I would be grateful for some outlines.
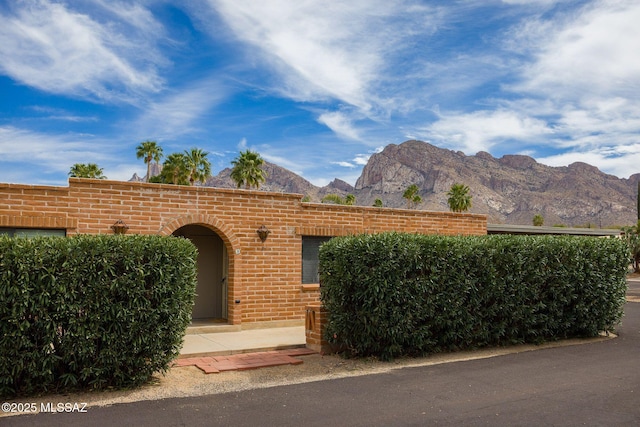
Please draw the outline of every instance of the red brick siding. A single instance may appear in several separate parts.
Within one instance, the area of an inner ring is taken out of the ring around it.
[[[223,240],[229,256],[228,315],[230,323],[303,321],[306,306],[319,300],[319,290],[301,286],[301,258],[302,236],[330,236],[381,232],[390,230],[431,234],[486,234],[486,215],[350,206],[344,206],[301,202],[302,195],[259,191],[179,186],[70,178],[68,187],[35,186],[0,183],[0,226],[31,228],[66,228],[68,233],[110,234],[113,223],[121,219],[130,227],[128,233],[169,235],[184,225],[199,224],[214,230]],[[263,244],[255,231],[263,224],[272,232]]]

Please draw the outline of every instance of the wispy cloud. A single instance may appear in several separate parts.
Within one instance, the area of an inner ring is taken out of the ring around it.
[[[136,163],[125,161],[122,156],[123,146],[125,150],[127,145],[111,139],[107,140],[90,135],[72,134],[46,134],[9,126],[0,126],[0,169],[5,168],[11,164],[31,165],[26,171],[24,167],[15,172],[15,168],[10,168],[17,182],[34,182],[32,175],[36,170],[38,175],[45,176],[51,175],[58,177],[50,179],[44,178],[39,181],[57,185],[64,185],[70,168],[74,163],[95,163],[102,167],[107,178],[126,181],[130,179],[134,172],[144,172],[144,165],[140,162]],[[134,151],[126,158],[135,159]],[[5,176],[5,180],[12,178]]]
[[[139,6],[128,6],[123,3],[104,4],[117,17],[126,17],[126,21],[113,21],[99,22],[87,14],[72,9],[66,4],[44,0],[32,0],[12,4],[5,13],[0,13],[0,70],[19,82],[47,92],[110,101],[132,101],[138,94],[158,91],[163,83],[155,68],[160,60],[152,41],[145,34],[161,32],[163,28],[146,12]],[[131,25],[146,25],[143,31]]]
[[[379,57],[370,49],[362,49],[362,41],[353,40],[350,31],[362,31],[362,6],[355,2],[325,4],[323,8],[318,2],[290,2],[286,1],[262,2],[227,0],[212,0],[212,5],[218,10],[237,37],[257,47],[264,57],[278,70],[287,87],[282,90],[290,97],[302,100],[316,99],[332,96],[367,110],[368,106],[363,92],[368,82],[373,76]],[[350,19],[352,26],[342,25]]]
[[[620,177],[629,177],[630,175],[640,173],[638,166],[640,163],[640,143],[633,144],[613,147],[613,146],[597,148],[589,151],[575,152],[567,152],[552,156],[538,158],[541,163],[553,166],[564,166],[576,162],[583,162],[592,165],[598,165],[599,169]]]
[[[384,100],[379,100],[375,88],[389,64],[385,56],[400,46],[403,39],[419,27],[423,33],[430,25],[430,9],[413,2],[389,2],[381,0],[357,0],[346,2],[299,1],[293,2],[284,0],[267,2],[259,2],[243,0],[210,0],[210,4],[216,9],[236,36],[255,48],[277,73],[282,86],[272,88],[295,100],[304,101],[315,101],[325,99],[334,99],[355,107],[364,113],[371,113],[384,104]],[[392,26],[393,22],[404,25]]]
[[[530,21],[518,30],[518,39],[528,41],[523,45],[527,53],[532,55],[533,60],[521,68],[521,81],[507,88],[520,94],[533,110],[547,113],[539,117],[548,121],[559,137],[553,142],[569,150],[564,154],[541,158],[540,161],[556,165],[563,162],[582,161],[596,164],[604,170],[624,177],[639,171],[637,145],[640,128],[640,106],[637,101],[640,96],[640,59],[629,52],[640,51],[640,28],[636,25],[640,17],[640,3],[628,0],[614,1],[598,1],[589,3],[572,15],[562,15],[555,21]],[[612,142],[619,145],[619,149],[612,149]]]
[[[584,96],[602,95],[607,96],[626,96],[640,94],[640,57],[629,53],[640,51],[640,27],[636,24],[640,19],[640,4],[632,0],[618,0],[616,1],[599,1],[591,3],[583,9],[579,15],[563,17],[556,22],[540,21],[531,21],[521,28],[520,40],[530,40],[526,47],[534,56],[534,61],[523,68],[523,79],[521,83],[514,85],[514,90],[545,95],[555,99],[566,99],[579,100]]]
[[[372,154],[382,151],[382,146],[376,149],[365,154],[357,154],[352,160],[348,161],[335,161],[330,163],[343,167],[354,169],[366,165],[368,161]]]
[[[353,163],[344,161],[339,161],[337,162],[330,162],[333,164],[344,167],[350,168],[354,168],[355,166]]]
[[[242,151],[247,149],[247,139],[243,137],[239,142],[237,146],[238,150]]]
[[[200,132],[204,126],[202,122],[212,109],[224,99],[228,91],[221,83],[214,79],[209,79],[195,82],[185,87],[180,88],[149,103],[142,111],[140,116],[135,121],[134,128],[138,138],[144,138],[151,137],[161,139],[170,139],[196,132]]]
[[[167,151],[199,146],[213,153],[218,166],[225,168],[238,151],[250,146],[270,161],[299,173],[316,184],[325,184],[335,177],[353,183],[375,147],[401,142],[407,135],[472,154],[483,149],[493,154],[526,153],[554,165],[583,160],[623,177],[636,172],[640,122],[640,37],[640,4],[634,0],[495,0],[487,1],[355,0],[341,3],[316,0],[201,0],[185,2],[117,0],[19,0],[0,5],[0,90],[9,102],[0,103],[0,163],[3,176],[15,176],[15,163],[26,169],[58,172],[64,177],[73,162],[97,162],[110,177],[128,177],[145,166],[121,159],[123,151],[134,158],[133,145],[145,139],[156,139]]]
[[[35,112],[43,114],[41,118],[49,120],[56,120],[72,122],[94,122],[98,121],[98,117],[91,115],[77,115],[63,109],[44,106],[39,106],[31,106],[29,109]]]
[[[105,161],[114,159],[113,153],[106,152],[105,145],[95,142],[91,136],[83,135],[53,135],[49,134],[45,135],[35,132],[9,126],[1,126],[0,131],[0,156],[3,162],[14,162],[28,164],[35,164],[47,171],[68,172],[70,166],[76,163],[101,163]]]
[[[609,172],[625,176],[638,171],[636,154],[627,149],[611,151],[612,141],[624,148],[635,147],[640,131],[640,59],[629,53],[640,50],[640,29],[636,24],[640,18],[640,4],[629,0],[588,2],[582,8],[572,8],[570,14],[561,10],[544,18],[539,15],[530,16],[504,32],[502,46],[507,53],[515,52],[502,58],[512,68],[509,83],[503,84],[499,92],[491,92],[491,98],[476,99],[476,110],[457,112],[437,111],[437,120],[414,133],[444,146],[463,150],[471,154],[480,150],[508,152],[526,151],[535,155],[539,161],[554,165],[567,164],[576,161],[589,161]],[[562,155],[549,155],[545,152],[567,150]],[[553,2],[539,1],[537,5],[553,7]],[[512,0],[504,3],[524,6],[523,2]]]
[[[503,110],[484,110],[471,113],[455,114],[445,114],[436,122],[420,133],[421,137],[464,151],[468,154],[474,154],[480,151],[489,151],[494,145],[514,140],[525,142],[534,142],[553,132],[544,121],[523,115],[513,111]]]
[[[361,138],[357,129],[352,124],[351,119],[341,112],[328,112],[320,114],[317,121],[325,125],[335,133],[340,136],[349,139],[356,140],[360,140]]]

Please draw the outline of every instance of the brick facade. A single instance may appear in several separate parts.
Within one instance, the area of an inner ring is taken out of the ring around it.
[[[222,239],[228,255],[227,317],[229,324],[256,327],[283,324],[303,324],[307,306],[319,301],[318,286],[302,285],[302,236],[333,236],[394,230],[398,231],[448,235],[465,234],[481,235],[487,232],[486,215],[353,206],[344,206],[301,202],[302,195],[249,190],[182,186],[71,178],[68,187],[37,186],[14,184],[0,184],[0,227],[65,229],[68,234],[112,234],[111,226],[120,219],[129,226],[129,233],[170,235],[185,225],[196,224],[212,230]],[[255,231],[263,224],[271,231],[265,243],[261,242]]]

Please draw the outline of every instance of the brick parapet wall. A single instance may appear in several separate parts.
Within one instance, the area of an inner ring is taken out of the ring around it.
[[[129,226],[129,233],[170,235],[184,225],[199,224],[214,230],[223,240],[229,259],[228,317],[230,323],[304,321],[306,305],[319,301],[318,287],[302,286],[302,236],[333,236],[394,230],[430,234],[486,234],[486,216],[482,215],[354,206],[346,206],[301,202],[302,195],[249,190],[175,186],[170,185],[70,178],[68,187],[38,186],[15,184],[0,184],[0,227],[33,228],[65,228],[68,234],[112,234],[111,226],[120,219]],[[263,224],[272,232],[263,244],[255,231]]]

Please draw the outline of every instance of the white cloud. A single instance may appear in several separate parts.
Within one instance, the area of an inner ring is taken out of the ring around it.
[[[353,160],[354,163],[358,165],[362,166],[366,165],[368,161],[371,156],[371,154],[357,154]]]
[[[111,163],[103,168],[104,174],[108,179],[112,180],[129,181],[132,177],[135,172],[141,177],[146,175],[146,165],[140,162],[136,163]]]
[[[327,2],[316,0],[255,2],[250,0],[209,0],[236,36],[256,49],[277,73],[283,84],[272,88],[295,100],[304,101],[315,101],[330,98],[354,106],[365,114],[370,113],[385,104],[385,100],[379,99],[376,88],[390,64],[387,56],[402,46],[401,42],[417,31],[426,32],[435,25],[430,21],[431,10],[424,6],[407,1],[399,2],[389,2],[382,0],[355,0],[347,2]]]
[[[141,31],[151,31],[163,34],[163,27],[157,21],[149,10],[138,4],[130,4],[123,1],[115,0],[93,0],[93,3],[98,5],[127,24]]]
[[[331,164],[333,164],[344,167],[350,168],[354,168],[355,166],[354,164],[349,162],[343,161],[339,161],[337,162],[331,162]]]
[[[163,84],[152,61],[162,61],[147,37],[151,33],[156,37],[161,28],[148,13],[138,6],[127,7],[119,3],[110,4],[109,8],[119,16],[128,16],[129,25],[111,22],[101,23],[82,13],[70,9],[67,5],[46,0],[35,0],[15,3],[11,8],[13,13],[0,14],[0,71],[21,83],[49,92],[112,101],[120,100],[131,101],[138,94],[158,91]],[[129,26],[134,20],[136,25],[146,25],[140,29]]]
[[[308,1],[293,2],[287,1],[257,2],[252,1],[221,0],[212,2],[238,37],[260,49],[276,65],[283,67],[282,74],[289,86],[290,96],[298,98],[333,96],[365,109],[369,108],[362,92],[372,77],[380,59],[371,49],[366,49],[362,39],[353,39],[354,33],[363,29],[364,10],[359,2],[323,3]],[[345,25],[349,21],[352,25]]]
[[[512,83],[502,86],[502,91],[491,95],[492,99],[475,100],[475,105],[483,105],[480,110],[468,112],[437,111],[438,120],[424,127],[422,132],[409,132],[455,149],[460,149],[471,154],[481,150],[490,151],[540,153],[550,148],[567,151],[562,154],[537,158],[540,162],[555,165],[563,165],[582,160],[620,177],[638,172],[638,154],[630,151],[637,148],[640,131],[640,58],[630,53],[640,51],[640,4],[629,0],[589,2],[586,6],[550,14],[544,20],[537,15],[515,24],[511,30],[504,32],[503,48],[517,55],[501,59],[513,68]],[[512,0],[507,3],[525,5],[522,1]],[[505,70],[499,64],[496,70]],[[539,5],[553,3],[541,1]]]
[[[593,99],[583,103],[580,107],[568,106],[561,110],[556,129],[566,135],[570,135],[577,145],[594,146],[607,146],[614,140],[618,143],[623,144],[638,140],[638,134],[640,130],[640,104],[634,101],[615,97],[609,98]]]
[[[95,163],[103,169],[104,175],[110,179],[128,181],[136,171],[140,176],[145,173],[145,166],[141,161],[137,163],[123,162],[122,150],[124,145],[112,140],[99,139],[89,135],[65,134],[45,134],[9,126],[0,126],[0,182],[36,182],[44,184],[66,185],[70,167],[76,163]],[[126,157],[135,158],[133,150]],[[58,179],[46,178],[50,175]],[[38,178],[34,179],[35,170]]]
[[[227,91],[217,80],[198,81],[187,87],[178,89],[156,101],[152,101],[144,108],[140,117],[135,120],[134,128],[139,139],[150,137],[162,139],[172,138],[198,131],[201,127],[199,122],[211,109],[225,98]]]
[[[362,166],[366,165],[368,161],[372,154],[356,154],[354,158],[350,161],[334,161],[329,163],[341,167],[341,169],[337,169],[332,171],[333,176],[343,180],[353,185],[354,185],[360,175],[361,169]],[[345,174],[344,172],[345,168],[353,171]]]
[[[327,112],[322,114],[318,118],[318,122],[325,125],[338,135],[349,139],[360,140],[361,138],[357,129],[353,125],[351,119],[345,114],[341,112]]]
[[[425,129],[421,136],[441,142],[450,147],[464,151],[471,154],[481,151],[489,151],[491,147],[502,142],[511,140],[532,141],[545,136],[553,132],[544,121],[523,115],[513,111],[503,110],[483,110],[471,113],[442,115],[440,119]]]
[[[527,114],[547,123],[547,127],[554,130],[550,138],[541,138],[541,144],[554,145],[555,149],[568,150],[561,154],[537,158],[540,162],[556,166],[569,164],[578,161],[589,163],[618,176],[627,176],[639,172],[640,156],[639,152],[640,116],[640,58],[632,53],[640,50],[640,3],[630,0],[593,1],[570,14],[558,15],[553,20],[532,20],[519,24],[507,45],[523,55],[530,55],[530,62],[520,68],[520,82],[505,87],[522,98],[507,104],[520,114]]]
[[[261,157],[270,162],[287,169],[299,175],[304,176],[303,170],[305,167],[298,159],[294,158],[287,157],[276,154],[271,154],[268,152],[261,153]]]
[[[530,39],[530,47],[536,60],[523,70],[524,81],[513,88],[517,90],[530,92],[556,98],[578,99],[586,95],[627,96],[637,96],[640,92],[640,57],[632,53],[640,51],[640,28],[637,24],[640,20],[640,3],[634,0],[617,0],[593,2],[576,17],[571,16],[555,23],[543,21],[530,22],[522,27],[521,39]]]
[[[88,142],[94,140],[90,136],[82,135],[46,135],[31,131],[8,126],[0,126],[0,157],[3,162],[30,165],[29,169],[40,168],[44,171],[55,172],[68,172],[70,167],[75,163],[97,163],[102,167],[104,163],[117,159],[116,153],[109,153],[105,147],[117,152],[117,147],[113,144],[109,145],[104,141],[98,141]]]
[[[64,109],[41,106],[36,105],[29,108],[29,109],[38,113],[42,113],[43,115],[41,118],[49,120],[56,120],[72,122],[97,122],[99,117],[92,115],[88,116],[84,115],[78,115]]]
[[[620,177],[628,178],[630,175],[640,173],[640,143],[630,144],[631,145],[612,146],[599,148],[589,151],[584,151],[580,152],[576,151],[567,152],[553,156],[543,157],[536,159],[541,163],[553,166],[566,166],[575,162],[582,162],[597,166],[601,170],[607,173]]]

